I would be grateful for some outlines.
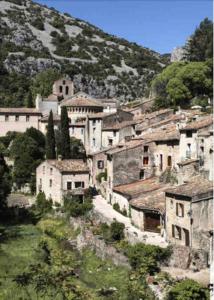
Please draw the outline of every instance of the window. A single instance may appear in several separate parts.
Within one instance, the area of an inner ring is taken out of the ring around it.
[[[143,169],[141,170],[140,171],[139,178],[142,179],[144,179],[145,173]]]
[[[7,115],[5,115],[5,121],[8,121],[9,120],[9,116]]]
[[[69,91],[69,87],[67,85],[66,88],[65,94],[68,95]]]
[[[118,132],[114,131],[113,132],[113,136],[116,137],[116,133]]]
[[[144,153],[147,153],[149,148],[148,146],[144,146]]]
[[[99,169],[103,169],[104,167],[104,161],[103,160],[99,160],[97,163],[98,170]]]
[[[149,161],[149,157],[143,157],[143,165],[148,165]]]
[[[96,130],[96,129],[94,126],[93,131],[94,134]]]
[[[52,179],[50,179],[49,182],[49,187],[52,187]]]
[[[193,137],[192,136],[192,131],[187,131],[186,133],[186,137],[189,138]]]
[[[53,168],[50,168],[50,175],[54,174],[53,173]]]
[[[93,126],[97,125],[96,124],[96,120],[93,120],[92,123]]]
[[[202,145],[200,148],[201,153],[204,153],[204,147]]]
[[[82,127],[81,129],[81,135],[85,134],[84,133],[84,129]]]
[[[184,205],[180,203],[176,203],[176,216],[183,217],[184,217]]]
[[[45,166],[43,166],[43,174],[45,174]]]
[[[161,172],[163,169],[163,156],[164,155],[160,154],[160,161],[159,168]]]
[[[67,190],[71,190],[72,188],[72,182],[67,182]]]
[[[59,92],[62,93],[63,89],[63,87],[61,86],[59,86]]]
[[[172,237],[173,237],[180,240],[182,239],[181,228],[178,226],[172,225]]]
[[[40,181],[40,185],[42,185],[42,179],[40,177],[39,183]]]
[[[64,81],[63,79],[63,85],[67,84],[66,83],[65,79]]]
[[[15,117],[15,121],[19,121],[19,116],[17,114]]]
[[[108,145],[111,146],[113,145],[113,140],[111,139],[108,140]]]
[[[93,147],[97,146],[96,145],[96,140],[97,139],[93,138]]]
[[[30,116],[26,116],[26,122],[29,122]]]
[[[170,156],[168,156],[167,163],[168,167],[172,167],[172,157]]]
[[[84,188],[84,182],[75,182],[75,188]]]

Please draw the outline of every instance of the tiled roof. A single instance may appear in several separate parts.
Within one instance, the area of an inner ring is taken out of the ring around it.
[[[159,183],[157,178],[156,177],[152,177],[152,178],[137,181],[132,183],[116,186],[113,189],[113,191],[123,195],[129,199],[132,199],[140,196],[145,193],[151,192],[156,190],[163,186],[163,184]]]
[[[112,148],[109,149],[111,150],[106,151],[106,153],[111,155],[114,154],[130,149],[138,147],[144,144],[144,140],[140,139],[132,139],[132,140],[125,142],[121,143],[118,145]]]
[[[180,135],[179,130],[176,129],[176,125],[174,124],[168,124],[163,128],[155,130],[155,131],[143,134],[140,136],[139,137],[151,142],[152,141],[163,141],[178,140],[180,139]]]
[[[47,160],[48,163],[59,170],[61,172],[89,172],[89,169],[87,165],[83,160],[79,159],[67,159],[63,160]]]
[[[183,128],[182,127],[181,131],[190,130],[197,130],[202,128],[207,127],[213,124],[213,119],[212,115],[210,115],[202,119],[195,121],[192,122],[188,124]]]
[[[101,112],[99,113],[91,114],[87,117],[90,119],[99,119],[97,118],[101,119],[107,116],[113,115],[117,113],[115,112],[109,113]]]
[[[167,185],[165,186],[160,188],[155,191],[148,193],[137,198],[133,199],[129,202],[132,207],[139,209],[146,209],[159,211],[160,213],[164,213],[165,211],[165,190],[170,187]]]
[[[88,95],[84,93],[80,92],[76,94],[68,99],[66,99],[61,102],[61,106],[81,107],[103,107],[103,104],[97,100],[95,99],[93,99]]]
[[[192,198],[196,196],[199,196],[208,193],[212,193],[213,189],[213,183],[199,176],[198,176],[194,178],[189,182],[178,186],[167,190],[166,191],[167,194],[179,195],[186,196]]]
[[[117,130],[130,126],[134,125],[137,123],[133,120],[130,121],[116,122],[114,124],[110,125],[104,125],[102,130],[105,131]]]
[[[0,109],[0,113],[15,114],[36,114],[41,115],[41,112],[35,108],[28,108],[24,107],[18,108],[5,108],[1,107]]]
[[[141,124],[140,123],[136,126],[136,130],[146,130],[150,128],[154,128],[157,127],[162,126],[169,123],[174,122],[180,121],[185,119],[186,118],[182,115],[173,115],[169,117],[168,118],[163,120],[149,125]]]

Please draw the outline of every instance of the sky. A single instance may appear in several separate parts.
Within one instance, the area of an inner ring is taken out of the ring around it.
[[[36,0],[34,1],[55,8],[61,12],[65,12],[69,13],[73,16],[87,21],[108,33],[127,39],[127,40],[149,48],[163,54],[171,52],[175,46],[183,46],[188,36],[192,34],[201,21],[206,17],[212,19],[212,0]]]

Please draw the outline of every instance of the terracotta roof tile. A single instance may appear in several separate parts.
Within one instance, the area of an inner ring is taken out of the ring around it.
[[[113,191],[123,195],[127,197],[128,199],[132,199],[137,197],[143,194],[154,191],[160,188],[160,187],[164,185],[158,182],[158,178],[154,177],[151,178],[137,181],[132,183],[116,186],[113,189]]]
[[[165,186],[158,189],[148,194],[142,194],[140,197],[133,199],[129,202],[132,207],[139,209],[146,209],[159,211],[160,213],[164,213],[165,211],[165,191],[168,187],[169,189],[169,185],[165,185]]]
[[[80,92],[76,94],[68,99],[66,99],[61,102],[61,106],[81,107],[103,107],[103,104],[99,101],[96,99],[92,98],[88,95],[84,93]]]
[[[35,108],[28,108],[24,107],[18,108],[5,108],[1,107],[0,109],[0,113],[15,114],[36,114],[41,115],[41,112]]]
[[[205,194],[213,191],[213,183],[199,176],[198,176],[194,178],[189,182],[170,189],[166,190],[166,193],[176,195],[180,195],[190,197],[192,198],[193,197]]]
[[[182,127],[181,131],[190,130],[197,130],[202,128],[207,127],[213,124],[213,119],[212,115],[210,115],[202,119],[195,121],[192,122],[188,124],[183,128]]]
[[[132,120],[130,121],[128,121],[118,122],[111,125],[104,125],[102,130],[106,131],[113,130],[118,130],[124,128],[128,126],[131,126],[136,124],[136,121]]]
[[[59,170],[61,172],[89,172],[89,169],[87,165],[83,160],[79,159],[67,159],[63,160],[47,160],[48,163]]]

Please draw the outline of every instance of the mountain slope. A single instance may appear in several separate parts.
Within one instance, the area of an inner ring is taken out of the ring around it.
[[[0,37],[2,43],[0,53],[0,62],[9,73],[15,72],[27,76],[33,76],[44,69],[51,68],[55,68],[73,77],[76,88],[84,91],[98,97],[117,97],[122,100],[127,99],[131,99],[144,96],[149,83],[155,74],[160,71],[168,62],[167,58],[153,51],[138,45],[105,33],[98,28],[86,22],[72,17],[67,14],[62,14],[53,9],[48,8],[35,3],[29,0],[11,0],[9,1],[0,1]]]

